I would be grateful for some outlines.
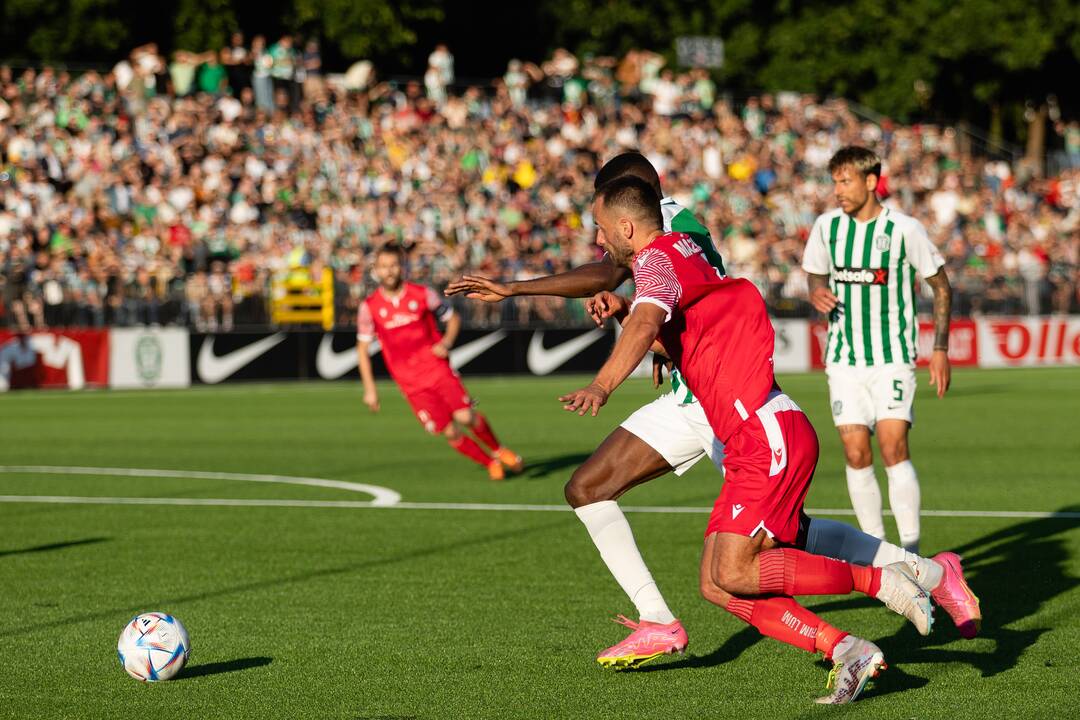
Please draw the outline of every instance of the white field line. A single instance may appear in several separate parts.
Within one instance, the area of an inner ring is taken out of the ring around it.
[[[362,505],[383,506],[393,505],[401,501],[401,495],[395,491],[379,486],[328,479],[259,474],[128,468],[109,468],[58,466],[24,466],[0,465],[0,473],[20,474],[73,475],[115,476],[221,480],[234,481],[279,483],[330,488],[362,493],[372,496],[373,500]]]
[[[0,495],[0,503],[18,503],[96,505],[190,506],[318,508],[423,510],[432,511],[563,512],[570,512],[571,508],[565,505],[479,503],[401,502],[389,505],[378,505],[372,502],[356,501],[265,499],[116,497],[24,495]],[[947,510],[923,510],[922,515],[928,517],[967,518],[1080,519],[1080,512]],[[667,506],[623,506],[623,512],[662,514],[708,514],[712,509],[704,507]],[[806,512],[812,516],[854,516],[853,510],[832,508],[808,508]]]
[[[30,466],[0,465],[0,473],[17,474],[78,475],[208,479],[236,481],[282,483],[339,489],[371,495],[374,499],[369,501],[276,499],[187,498],[25,495],[0,495],[0,503],[181,506],[272,507],[313,508],[390,508],[408,510],[532,512],[568,512],[572,509],[565,505],[537,504],[428,502],[404,502],[398,492],[379,486],[327,479],[272,475],[182,470],[64,466]],[[921,510],[922,516],[956,518],[1053,518],[1080,519],[1079,512],[965,510]],[[707,507],[673,506],[624,506],[623,512],[663,514],[708,514],[712,510]],[[854,516],[854,510],[842,508],[806,509],[809,515]]]

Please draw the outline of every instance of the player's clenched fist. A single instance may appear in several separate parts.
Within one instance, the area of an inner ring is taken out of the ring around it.
[[[625,298],[609,291],[602,291],[586,301],[585,306],[586,310],[598,326],[602,326],[605,320],[611,316],[620,321],[628,312],[629,306]]]
[[[809,299],[812,306],[819,312],[823,314],[828,314],[836,307],[839,301],[838,297],[827,287],[817,287],[811,293]]]
[[[373,412],[378,412],[380,408],[378,397],[376,391],[364,391],[363,400],[366,406]]]
[[[566,395],[559,397],[559,401],[564,403],[564,410],[575,412],[581,417],[588,412],[595,417],[601,408],[606,402],[610,393],[598,385],[594,383],[587,387]]]

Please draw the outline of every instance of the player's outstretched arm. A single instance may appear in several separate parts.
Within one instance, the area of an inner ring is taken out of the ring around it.
[[[951,368],[948,356],[949,330],[950,325],[952,292],[946,271],[943,267],[934,275],[925,280],[933,290],[934,302],[933,316],[935,329],[935,339],[929,367],[930,384],[935,387],[939,398],[943,398],[951,383]]]
[[[498,302],[510,296],[545,295],[573,298],[588,297],[605,290],[614,290],[631,276],[629,269],[617,265],[606,257],[599,262],[589,263],[559,274],[523,281],[500,283],[480,276],[466,275],[447,286],[444,292],[447,296],[466,292],[466,297],[489,302]]]
[[[623,331],[610,356],[593,381],[587,387],[559,398],[564,404],[564,409],[582,415],[588,412],[595,416],[613,391],[624,381],[643,359],[653,344],[666,317],[666,310],[651,303],[641,303],[631,313],[623,327]]]
[[[369,341],[357,340],[358,367],[363,386],[363,401],[372,412],[377,412],[380,408],[369,352]]]

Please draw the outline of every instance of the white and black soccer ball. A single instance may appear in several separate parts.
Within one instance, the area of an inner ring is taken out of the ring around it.
[[[127,623],[120,635],[117,647],[120,662],[124,670],[133,678],[146,682],[153,682],[171,679],[185,666],[191,647],[187,631],[178,619],[166,613],[151,612],[138,615]]]

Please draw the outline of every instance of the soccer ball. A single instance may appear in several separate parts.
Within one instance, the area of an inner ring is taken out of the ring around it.
[[[165,613],[152,612],[138,615],[127,624],[120,635],[117,647],[120,662],[124,670],[131,676],[141,681],[151,682],[171,679],[184,667],[191,647],[186,629],[178,619]]]

